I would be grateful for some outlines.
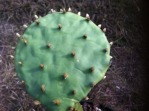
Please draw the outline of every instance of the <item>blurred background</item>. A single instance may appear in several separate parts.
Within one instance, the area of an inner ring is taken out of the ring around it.
[[[19,80],[15,72],[13,61],[9,56],[14,54],[14,48],[17,44],[17,38],[15,34],[16,32],[23,33],[23,24],[30,24],[33,22],[34,14],[45,16],[52,9],[58,11],[62,8],[67,8],[71,7],[74,13],[81,11],[83,17],[87,12],[91,16],[91,20],[96,24],[102,24],[102,29],[105,28],[107,29],[106,34],[109,42],[113,41],[113,45],[111,49],[111,54],[113,57],[111,65],[106,75],[106,79],[105,79],[100,82],[93,88],[89,94],[89,99],[93,104],[86,103],[84,107],[86,111],[96,111],[93,108],[97,107],[102,109],[102,111],[110,111],[111,108],[115,111],[144,111],[146,103],[147,99],[144,96],[146,92],[147,79],[146,78],[144,64],[145,61],[144,42],[145,33],[143,24],[145,15],[144,10],[144,5],[142,0],[0,0],[0,111],[44,111],[44,108],[42,106],[34,104],[34,100],[26,93],[24,85]]]

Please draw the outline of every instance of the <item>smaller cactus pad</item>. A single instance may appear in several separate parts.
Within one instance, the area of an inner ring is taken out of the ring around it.
[[[20,79],[24,81],[28,93],[36,100],[40,101],[47,111],[67,111],[76,109],[77,104],[84,98],[85,98],[93,86],[103,78],[109,66],[110,62],[110,46],[105,35],[102,30],[91,21],[88,16],[86,17],[82,17],[78,15],[71,12],[55,12],[47,15],[43,17],[38,18],[26,29],[24,33],[20,38],[16,49],[15,58],[15,65],[17,74]]]

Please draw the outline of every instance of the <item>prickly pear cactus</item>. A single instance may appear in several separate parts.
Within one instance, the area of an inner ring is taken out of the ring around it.
[[[29,26],[23,25],[26,29],[23,35],[16,34],[19,38],[18,44],[16,48],[15,59],[15,65],[17,74],[20,79],[24,81],[27,91],[34,99],[39,101],[44,106],[47,111],[65,111],[69,110],[71,111],[75,110],[82,111],[82,107],[77,109],[79,103],[83,98],[87,98],[86,96],[93,86],[103,78],[109,66],[110,62],[110,46],[105,35],[103,31],[91,21],[89,15],[85,17],[81,17],[79,12],[77,15],[71,12],[64,12],[54,12],[42,17],[35,16],[36,20]]]

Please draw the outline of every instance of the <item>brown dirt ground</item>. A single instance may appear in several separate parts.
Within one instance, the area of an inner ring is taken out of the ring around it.
[[[141,0],[0,0],[0,111],[44,111],[41,105],[37,106],[33,104],[33,100],[25,91],[24,85],[19,81],[16,75],[14,68],[13,60],[10,59],[9,55],[14,54],[12,47],[15,47],[17,43],[17,39],[15,35],[16,32],[24,33],[21,26],[25,23],[30,24],[33,19],[33,15],[36,14],[43,16],[47,14],[51,8],[58,10],[63,7],[72,7],[73,12],[81,11],[85,16],[85,13],[89,13],[92,19],[97,25],[102,23],[102,28],[106,27],[107,29],[106,35],[109,41],[113,41],[114,43],[111,50],[111,54],[113,57],[111,65],[106,75],[108,77],[103,80],[95,86],[89,94],[89,100],[92,104],[88,103],[84,103],[83,105],[87,111],[94,111],[92,106],[96,107],[100,107],[104,111],[111,111],[107,108],[110,108],[116,111],[144,111],[143,108],[145,104],[143,96],[143,87],[145,79],[143,75],[144,68],[143,67],[143,58],[141,54],[142,49],[141,45],[142,41],[142,36],[144,36],[142,23],[141,22],[141,16],[142,10],[140,6]]]

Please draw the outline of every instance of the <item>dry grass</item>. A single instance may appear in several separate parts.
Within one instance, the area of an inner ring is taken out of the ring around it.
[[[106,35],[107,35],[109,41],[114,41],[114,45],[112,47],[111,54],[113,57],[112,64],[107,73],[107,78],[95,86],[89,95],[91,101],[93,101],[94,105],[99,107],[101,103],[106,106],[111,107],[117,111],[140,111],[144,106],[144,101],[142,97],[142,90],[144,78],[141,74],[143,70],[142,59],[140,54],[141,50],[141,44],[143,34],[142,27],[140,20],[140,16],[141,10],[139,6],[139,0],[76,0],[0,0],[0,111],[45,111],[41,106],[36,106],[33,104],[33,100],[30,96],[26,94],[24,86],[18,79],[14,70],[13,60],[8,56],[14,53],[13,47],[15,47],[17,43],[17,39],[14,34],[17,32],[23,33],[22,27],[19,27],[26,23],[30,24],[33,19],[33,15],[36,14],[43,16],[49,12],[51,8],[58,10],[63,7],[72,7],[73,12],[82,11],[84,16],[87,11],[91,16],[92,20],[97,24],[102,24],[102,28],[106,27],[107,31]]]

